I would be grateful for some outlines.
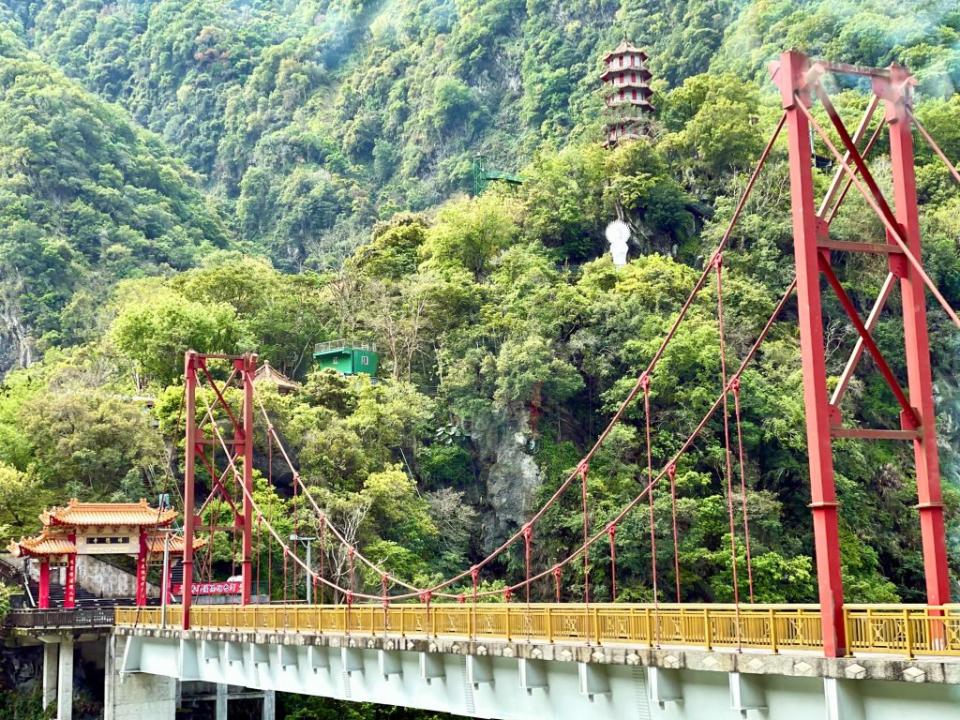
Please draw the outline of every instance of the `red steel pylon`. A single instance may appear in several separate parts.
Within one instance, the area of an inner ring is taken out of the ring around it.
[[[255,353],[236,356],[201,354],[191,350],[186,353],[184,365],[186,429],[185,433],[184,492],[183,611],[183,629],[189,629],[192,599],[193,549],[195,530],[208,503],[218,498],[226,501],[233,513],[233,528],[214,528],[214,532],[228,530],[241,533],[241,604],[250,604],[253,573],[253,550],[252,546],[253,510],[251,500],[253,491],[254,387],[257,359]],[[232,445],[223,472],[206,454],[206,444],[218,442],[215,437]],[[206,469],[210,480],[209,493],[198,509],[196,502],[196,464],[198,459]],[[203,420],[197,424],[197,389],[202,384],[210,389],[216,397],[211,405],[205,403]],[[218,382],[207,368],[208,360],[220,360],[229,362],[231,372],[225,381]],[[238,414],[226,396],[228,387],[241,390],[243,400]],[[230,491],[236,481],[242,483],[239,507]],[[213,426],[213,436],[208,440],[204,438],[201,431],[206,426]],[[216,426],[224,423],[232,432],[224,432]],[[239,467],[241,476],[231,478]]]
[[[790,50],[771,66],[771,75],[779,87],[787,121],[792,208],[804,394],[816,556],[825,655],[840,656],[846,653],[837,506],[832,455],[833,437],[910,441],[914,443],[928,603],[935,606],[949,602],[949,585],[924,294],[926,285],[945,304],[922,267],[910,115],[912,78],[899,66],[877,69],[810,61],[804,54]],[[832,252],[867,252],[886,256],[891,277],[900,280],[908,384],[905,392],[870,334],[893,283],[889,277],[870,316],[865,323],[831,268]],[[899,430],[841,427],[840,399],[865,348],[901,406]],[[828,397],[821,298],[821,274],[826,278],[861,338],[832,398]],[[887,227],[884,243],[831,241],[829,232],[832,219],[852,183]],[[858,130],[851,137],[819,79],[828,72],[869,78],[875,95]],[[865,154],[873,144],[873,138],[862,151],[857,146],[881,102],[889,130],[894,200],[891,208],[866,165]],[[837,165],[836,176],[818,211],[814,201],[811,131],[815,131],[834,156]],[[845,151],[843,156],[808,108],[819,98]],[[846,175],[846,189],[839,188]]]

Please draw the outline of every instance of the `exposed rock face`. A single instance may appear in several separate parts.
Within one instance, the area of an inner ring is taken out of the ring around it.
[[[4,277],[0,270],[0,375],[12,368],[28,367],[34,360],[34,341],[28,328],[24,325],[18,296],[23,290],[22,280],[18,277]]]
[[[488,468],[484,478],[486,490],[484,501],[489,510],[482,515],[484,552],[492,550],[525,522],[531,509],[534,496],[541,483],[540,471],[530,452],[532,443],[527,433],[529,419],[525,410],[504,415],[494,415],[483,421],[473,422],[470,434],[480,453],[481,464]]]
[[[43,662],[42,647],[0,647],[0,688],[4,688],[21,693],[28,694],[34,691],[41,678]]]

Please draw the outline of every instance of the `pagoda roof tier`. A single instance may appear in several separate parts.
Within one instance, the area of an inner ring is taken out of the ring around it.
[[[40,519],[44,526],[90,527],[94,526],[109,527],[127,526],[144,527],[151,527],[167,525],[176,517],[177,513],[174,509],[163,510],[149,506],[144,498],[137,503],[82,503],[75,499],[71,499],[66,507],[56,507],[41,513]]]
[[[7,550],[15,557],[44,557],[65,555],[76,553],[76,544],[63,535],[44,529],[39,536],[27,538],[21,537],[20,541],[11,541]]]
[[[635,109],[645,113],[655,112],[654,106],[646,100],[641,99],[635,100],[629,98],[621,99],[617,98],[612,100],[607,101],[607,105],[610,110],[615,110],[621,113],[627,112],[631,109]],[[619,116],[610,114],[608,122],[616,123]]]
[[[614,57],[627,55],[638,54],[645,60],[648,59],[648,55],[644,51],[625,40],[623,40],[614,50],[606,54],[603,58],[605,62]]]
[[[266,382],[275,385],[280,392],[287,391],[294,391],[300,389],[300,384],[287,377],[265,361],[256,371],[253,381],[255,383]]]
[[[164,535],[161,533],[150,533],[147,538],[147,549],[150,554],[162,555],[164,551]],[[185,547],[185,540],[183,536],[179,534],[169,535],[167,544],[169,553],[174,554],[182,554]],[[207,545],[208,543],[208,538],[195,537],[193,545],[194,551]]]
[[[606,70],[600,75],[600,79],[605,82],[612,77],[618,75],[628,76],[631,73],[636,73],[644,82],[652,78],[652,74],[649,70],[642,66],[626,66],[621,68],[615,68],[611,67]],[[639,84],[639,80],[637,82],[633,84]]]
[[[628,87],[624,88],[615,87],[611,92],[603,94],[607,100],[619,97],[619,90],[623,88],[625,98],[626,99],[632,96],[631,90],[638,90],[637,94],[645,103],[652,96],[652,92],[644,92],[639,88],[630,88]]]
[[[623,102],[609,105],[610,110],[615,112],[610,113],[606,119],[606,124],[616,125],[625,120],[640,118],[648,120],[650,115],[655,112],[655,108],[651,105],[647,103],[631,103]]]

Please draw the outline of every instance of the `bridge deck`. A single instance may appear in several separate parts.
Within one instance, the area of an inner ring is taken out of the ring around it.
[[[431,638],[461,638],[536,643],[628,644],[652,647],[669,646],[695,647],[708,650],[743,649],[776,652],[783,650],[823,650],[820,609],[817,605],[682,605],[608,604],[436,604],[429,605],[394,605],[387,608],[371,605],[299,605],[195,606],[191,611],[191,629],[236,632],[284,632],[314,635],[345,634]],[[960,656],[960,606],[890,605],[852,605],[844,608],[850,654],[877,653],[911,658],[917,656]],[[116,608],[116,625],[126,627],[162,627],[160,608]],[[172,605],[166,609],[166,628],[182,626],[182,607]]]

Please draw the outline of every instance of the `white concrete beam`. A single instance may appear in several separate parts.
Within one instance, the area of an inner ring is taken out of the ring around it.
[[[143,644],[142,639],[134,636],[128,636],[124,645],[121,663],[119,669],[120,674],[136,672],[140,671],[141,667],[141,656]]]
[[[203,662],[206,664],[219,664],[220,656],[220,648],[218,642],[207,640],[201,640],[201,651]]]
[[[402,675],[402,659],[399,651],[391,650],[378,650],[378,658],[379,672],[386,680],[392,675]]]
[[[648,667],[648,682],[651,700],[656,703],[663,709],[667,703],[677,703],[682,702],[683,698],[681,677],[678,670]]]
[[[548,680],[547,671],[545,663],[541,660],[521,658],[518,665],[520,682],[521,689],[525,690],[529,693],[536,689],[546,689],[548,686]]]
[[[824,678],[825,714],[826,720],[866,720],[866,715],[862,699],[859,692],[859,680],[845,680],[834,678]]]
[[[203,678],[200,672],[199,651],[196,641],[183,639],[180,643],[179,656],[180,677],[181,681],[193,681],[202,680]]]
[[[436,653],[419,652],[420,677],[429,684],[432,680],[445,678],[446,673],[445,669],[444,656]]]
[[[591,698],[600,695],[610,695],[610,683],[606,665],[579,662],[578,669],[579,690],[580,694]]]
[[[308,664],[314,674],[318,674],[320,670],[330,670],[330,661],[328,648],[321,646],[309,646],[307,651],[308,659]]]
[[[482,684],[492,685],[494,682],[494,676],[491,657],[487,656],[468,655],[466,658],[466,673],[468,683],[477,688]]]
[[[244,645],[238,642],[226,642],[226,657],[228,665],[242,664],[244,659]]]
[[[250,646],[251,663],[255,666],[258,665],[269,665],[270,661],[269,654],[269,647],[263,644],[253,643]]]
[[[296,646],[284,645],[278,645],[278,659],[281,670],[286,670],[289,668],[295,671],[298,667],[298,652]]]
[[[732,672],[728,674],[731,708],[735,711],[740,713],[742,717],[746,717],[748,711],[755,710],[764,710],[768,708],[763,683],[763,676],[752,674],[743,674],[739,672]]]
[[[363,657],[362,652],[356,648],[341,647],[341,660],[343,667],[345,673],[350,674],[354,672],[363,673],[364,669]]]

